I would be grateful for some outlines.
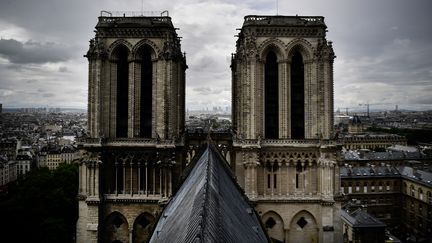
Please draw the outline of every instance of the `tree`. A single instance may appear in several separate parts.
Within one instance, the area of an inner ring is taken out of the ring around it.
[[[0,226],[3,232],[1,237],[7,242],[74,242],[75,228],[76,222],[78,215],[78,205],[76,197],[78,188],[78,166],[64,164],[54,171],[50,171],[46,168],[36,169],[28,174],[28,176],[17,181],[16,184],[11,186],[7,196],[1,199],[0,204],[0,210],[1,220]]]

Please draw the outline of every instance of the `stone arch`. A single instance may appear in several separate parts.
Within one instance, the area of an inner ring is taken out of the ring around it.
[[[282,218],[279,214],[274,211],[268,211],[261,217],[262,219],[263,224],[273,242],[285,242],[284,225],[283,219]]]
[[[283,42],[281,40],[273,38],[270,38],[266,40],[257,48],[258,52],[258,56],[260,60],[265,61],[265,59],[267,55],[270,51],[272,51],[276,54],[277,58],[278,61],[285,60],[286,56],[284,50],[285,50],[285,46]]]
[[[133,227],[133,242],[136,243],[144,243],[148,241],[148,240],[151,236],[151,232],[156,220],[154,216],[149,213],[145,212],[139,215],[135,220]]]
[[[135,60],[138,59],[140,59],[139,54],[140,49],[141,49],[144,47],[148,47],[151,51],[151,56],[153,60],[157,59],[159,55],[160,51],[161,52],[157,45],[152,41],[148,39],[142,39],[144,40],[140,40],[132,49],[132,55]]]
[[[264,137],[268,139],[275,139],[279,138],[280,122],[279,123],[280,115],[279,98],[280,88],[280,76],[279,72],[280,68],[279,66],[280,58],[277,53],[281,53],[276,48],[272,48],[272,46],[269,46],[264,53],[263,60],[263,70],[264,78],[263,76],[264,88]]]
[[[132,49],[132,44],[130,43],[126,40],[122,39],[117,39],[119,40],[114,41],[108,48],[107,52],[109,57],[109,60],[114,61],[117,59],[116,51],[117,51],[119,47],[123,46],[127,48],[128,52],[128,54],[129,58],[131,55],[129,55],[131,53]]]
[[[129,65],[131,46],[127,41],[120,39],[111,44],[109,48],[109,61],[110,59],[109,68],[111,73],[110,77],[111,87],[114,91],[115,95],[111,98],[114,98],[115,102],[113,102],[112,108],[114,112],[111,112],[111,116],[115,122],[112,122],[112,127],[113,125],[115,131],[113,135],[116,137],[127,137],[128,135],[129,124],[128,120],[129,116],[129,78],[131,74],[129,72]]]
[[[110,242],[108,243],[117,242],[128,243],[129,241],[129,225],[126,218],[119,212],[115,211],[108,215],[104,221],[104,238],[103,242]]]
[[[299,51],[301,55],[302,55],[304,60],[302,61],[306,62],[312,59],[313,57],[313,51],[314,49],[310,43],[306,40],[302,38],[298,38],[293,40],[287,44],[286,51],[288,54],[286,58],[291,59],[295,52]]]
[[[318,242],[319,238],[318,234],[319,230],[315,217],[309,212],[304,209],[296,214],[292,219],[289,226],[289,236],[288,242],[295,242],[314,243]]]

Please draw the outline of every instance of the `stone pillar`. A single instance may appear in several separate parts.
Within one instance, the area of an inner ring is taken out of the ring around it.
[[[249,103],[249,114],[250,112],[249,117],[250,120],[248,121],[249,125],[247,134],[247,138],[254,139],[256,138],[256,127],[257,123],[256,118],[256,101],[255,97],[256,89],[256,59],[253,55],[252,57],[248,58],[249,78],[249,90],[248,90],[250,102]]]
[[[246,195],[250,198],[254,198],[257,197],[257,180],[256,176],[257,172],[257,166],[259,163],[255,161],[250,161],[245,163],[245,191]]]
[[[93,103],[94,101],[93,113],[93,117],[92,119],[94,124],[93,125],[93,131],[94,137],[98,137],[101,133],[100,128],[101,119],[100,121],[101,113],[100,105],[101,103],[101,89],[100,91],[101,85],[101,76],[103,71],[102,62],[100,58],[97,58],[95,62],[95,70],[94,85],[93,83],[94,89],[94,98]]]
[[[287,184],[286,185],[286,195],[289,196],[291,191],[290,185],[291,185],[290,179],[291,180],[293,179],[290,176],[290,166],[289,161],[287,161],[285,162],[286,170],[286,177],[285,179]]]
[[[313,189],[312,186],[313,188],[312,177],[312,170],[313,172],[312,166],[312,162],[310,161],[307,162],[308,166],[307,177],[308,184],[307,189],[307,194],[311,196],[312,194]]]
[[[83,194],[83,179],[85,180],[83,169],[83,162],[80,162],[79,165],[79,194]]]
[[[125,194],[126,192],[126,161],[127,160],[123,159],[122,164],[122,170],[123,176],[122,181],[123,185],[122,190],[122,194]]]
[[[119,164],[116,158],[115,163],[115,193],[117,197],[118,194],[118,166]]]
[[[117,105],[117,66],[115,61],[111,59],[110,64],[110,81],[111,85],[110,104],[110,109],[109,130],[109,137],[116,137],[116,127],[117,119],[116,121],[117,111],[116,109]]]
[[[159,94],[161,88],[159,84],[160,83],[159,78],[159,72],[163,71],[162,67],[164,66],[159,67],[159,62],[157,58],[153,58],[155,59],[152,59],[152,98],[153,96],[152,103],[152,138],[156,138],[158,134],[160,136],[158,128],[156,124],[159,122],[158,113],[164,111],[163,106],[158,102],[161,102]],[[158,111],[160,107],[161,111]]]
[[[97,162],[96,160],[95,167],[95,196],[99,197],[99,190],[100,174],[100,166],[102,163],[102,161],[98,160]]]
[[[277,184],[278,194],[280,198],[282,195],[282,174],[283,176],[282,169],[282,162],[278,162],[278,171],[276,173],[277,177],[276,186]]]
[[[130,194],[132,197],[133,193],[133,162],[131,159],[130,164]]]
[[[157,65],[157,73],[153,75],[155,77],[156,81],[154,84],[156,87],[153,106],[155,110],[155,123],[153,123],[155,127],[155,131],[160,138],[164,139],[166,134],[165,133],[166,117],[165,112],[166,114],[166,104],[165,100],[166,96],[165,95],[166,89],[165,85],[166,81],[166,61],[161,57],[157,62],[156,67]]]
[[[323,168],[322,161],[320,160],[318,160],[317,165],[317,191],[318,195],[322,197],[323,195]]]
[[[92,196],[93,195],[92,188],[92,180],[93,180],[92,176],[93,176],[91,168],[90,161],[87,161],[86,165],[87,169],[88,176],[87,177],[87,194],[88,196]]]
[[[287,87],[287,70],[288,60],[282,60],[278,62],[279,92],[279,138],[285,139],[289,137],[288,132],[288,124],[287,124],[289,117],[289,113],[287,113],[291,110],[288,108],[288,101],[286,101],[290,98]]]

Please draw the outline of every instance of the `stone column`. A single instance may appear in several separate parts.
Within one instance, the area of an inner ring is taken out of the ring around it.
[[[118,164],[119,164],[116,158],[115,160],[115,193],[117,197],[118,193]]]
[[[95,78],[93,86],[94,86],[94,98],[93,100],[94,104],[93,111],[93,115],[94,117],[92,119],[94,123],[93,126],[93,133],[96,137],[100,135],[101,131],[100,132],[101,112],[100,106],[101,102],[101,89],[100,91],[101,83],[101,77],[103,70],[102,61],[99,57],[95,62]]]
[[[288,60],[281,60],[278,62],[279,92],[279,138],[283,139],[288,138],[288,121],[289,113],[287,113],[291,110],[288,108],[288,101],[287,101],[290,97],[288,92],[287,83],[288,85],[287,70]]]
[[[140,135],[141,119],[140,115],[141,107],[141,98],[142,100],[141,93],[141,63],[139,59],[135,59],[133,64],[134,66],[134,73],[133,77],[134,85],[134,93],[133,91],[134,97],[134,108],[132,109],[134,118],[133,121],[133,133],[134,137],[138,137]]]
[[[308,163],[308,172],[307,170],[308,175],[307,178],[308,176],[307,182],[308,180],[307,193],[307,194],[311,196],[312,194],[313,189],[312,186],[313,186],[312,179],[312,170],[313,172],[312,166],[312,162],[310,161],[306,162]]]
[[[132,197],[133,193],[133,162],[131,158],[130,165],[130,194]]]
[[[279,198],[281,195],[282,197],[282,162],[278,162],[278,171],[276,172],[277,178],[276,183],[278,191]]]
[[[127,160],[123,159],[122,167],[123,179],[122,184],[123,182],[122,193],[123,194],[127,193],[126,192],[126,161]]]
[[[88,179],[87,188],[88,196],[92,196],[93,195],[92,188],[93,173],[92,173],[90,161],[87,161],[86,165],[88,174],[88,178],[86,179]]]
[[[141,184],[141,163],[139,160],[137,163],[137,189],[138,194],[142,194],[141,189],[142,185]]]
[[[249,90],[248,90],[250,102],[248,103],[250,104],[249,109],[249,125],[247,134],[247,138],[255,139],[257,134],[256,133],[256,127],[257,123],[256,118],[256,101],[255,97],[256,85],[256,60],[255,56],[251,56],[253,57],[248,58],[249,78]]]
[[[100,194],[99,190],[100,174],[100,166],[102,163],[102,161],[98,160],[97,160],[95,164],[95,195],[99,197],[99,192]]]
[[[111,86],[110,93],[111,91],[110,98],[110,109],[109,130],[109,137],[116,137],[116,126],[117,120],[116,122],[117,109],[116,111],[117,103],[117,65],[115,61],[111,59],[110,64],[110,80]]]
[[[83,173],[84,175],[83,170],[83,162],[80,162],[79,165],[79,194],[83,194],[83,175],[84,177]]]
[[[285,162],[286,170],[286,177],[285,179],[287,183],[286,186],[286,195],[289,196],[290,194],[291,189],[290,186],[291,185],[290,180],[292,180],[291,176],[290,175],[290,165],[289,161],[287,161]]]

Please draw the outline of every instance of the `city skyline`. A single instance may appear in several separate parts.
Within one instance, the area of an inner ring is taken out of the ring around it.
[[[432,19],[428,12],[432,4],[423,0],[411,2],[396,0],[347,2],[339,0],[329,2],[307,1],[300,3],[280,2],[276,8],[276,1],[227,1],[181,1],[173,4],[168,1],[149,2],[136,0],[123,3],[112,1],[93,1],[89,3],[80,0],[75,2],[43,0],[38,2],[28,1],[1,1],[0,6],[0,100],[4,107],[64,107],[87,108],[87,61],[83,56],[88,49],[88,43],[101,10],[114,11],[143,11],[167,10],[182,39],[182,48],[185,52],[189,68],[186,72],[186,106],[191,110],[231,106],[231,73],[229,68],[231,55],[235,50],[235,36],[242,25],[244,15],[315,15],[324,16],[328,27],[327,39],[335,43],[335,108],[354,107],[361,109],[358,104],[370,103],[372,108],[385,105],[393,109],[397,104],[400,109],[432,109],[432,62],[429,57],[432,52],[432,31],[427,25]]]

